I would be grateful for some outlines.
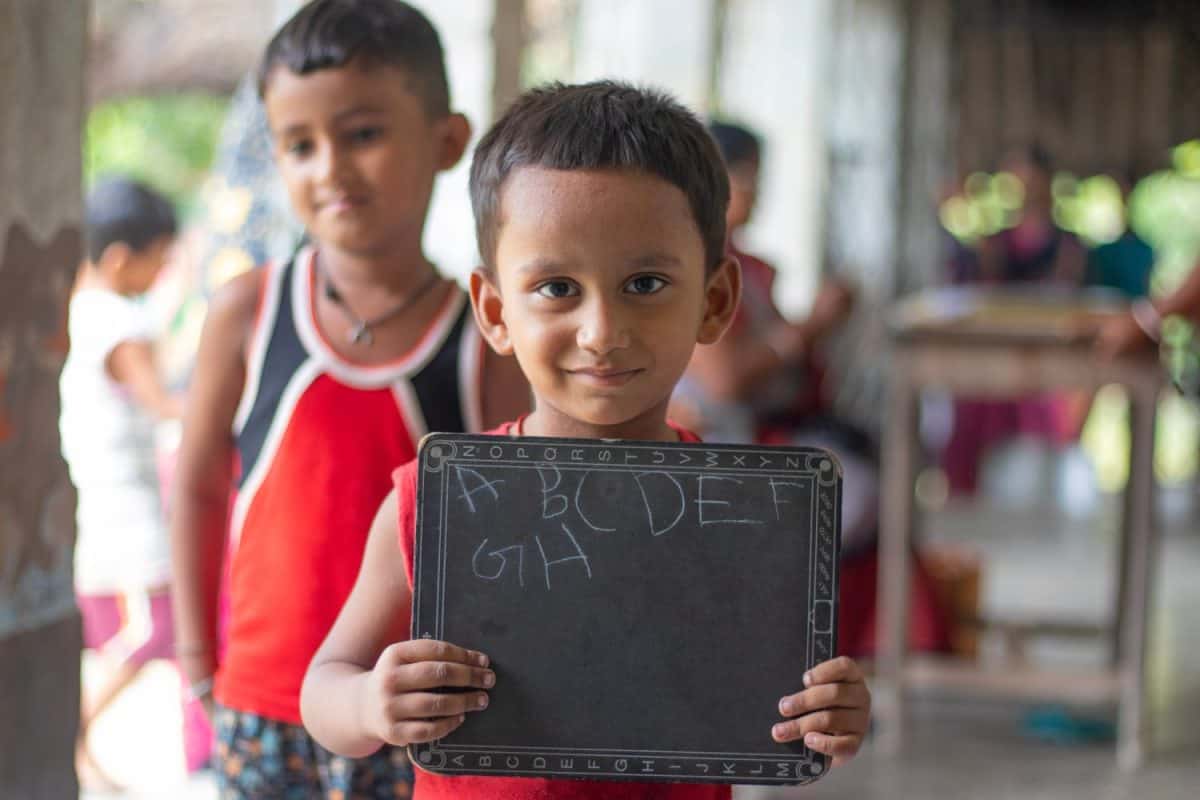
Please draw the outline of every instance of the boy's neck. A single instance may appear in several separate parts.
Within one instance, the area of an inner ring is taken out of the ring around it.
[[[434,267],[425,256],[419,244],[377,255],[367,255],[355,254],[318,244],[317,248],[321,266],[332,278],[340,290],[353,293],[362,291],[383,290],[391,293],[402,294],[410,290],[415,282],[423,280]]]
[[[519,431],[521,435],[589,439],[606,439],[640,441],[678,441],[679,435],[666,421],[667,401],[635,418],[615,425],[596,425],[572,417],[539,400],[534,411],[524,418]]]
[[[75,287],[76,291],[87,289],[102,290],[110,292],[129,298],[137,296],[122,290],[111,277],[95,265],[89,262],[84,264]]]

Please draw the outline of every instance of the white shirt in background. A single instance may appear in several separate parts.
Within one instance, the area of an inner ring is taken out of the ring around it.
[[[121,342],[152,339],[152,321],[146,309],[136,301],[104,289],[89,288],[78,291],[69,304],[70,349],[60,380],[61,406],[60,429],[63,453],[78,494],[75,586],[83,594],[109,594],[128,588],[152,588],[167,585],[170,574],[170,551],[157,480],[154,416],[135,403],[128,390],[112,379],[104,366],[109,355]]]

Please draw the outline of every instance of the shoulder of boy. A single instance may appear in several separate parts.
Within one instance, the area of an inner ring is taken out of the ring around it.
[[[118,345],[126,341],[146,339],[153,335],[148,313],[136,301],[111,292],[81,292],[72,299],[69,312],[73,335],[72,346],[108,353]]]
[[[225,283],[215,291],[210,301],[208,312],[209,324],[219,326],[224,332],[237,334],[239,338],[248,337],[258,312],[265,274],[265,268],[258,268],[239,275]]]

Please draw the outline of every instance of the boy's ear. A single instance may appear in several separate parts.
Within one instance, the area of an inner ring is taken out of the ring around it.
[[[720,340],[732,322],[740,303],[742,286],[740,265],[733,257],[725,256],[707,279],[705,295],[705,308],[697,338],[698,344],[712,344]]]
[[[99,258],[95,264],[96,268],[103,274],[111,277],[116,275],[128,266],[133,255],[133,250],[127,243],[117,241],[109,244],[101,253]]]
[[[496,353],[503,356],[513,355],[513,349],[503,314],[503,302],[499,291],[488,272],[483,268],[476,268],[470,276],[470,293],[475,319],[482,334]]]
[[[455,166],[462,158],[470,141],[471,133],[471,126],[465,115],[458,113],[451,113],[443,121],[443,131],[440,144],[441,151],[438,155],[438,170],[443,171],[448,170]]]

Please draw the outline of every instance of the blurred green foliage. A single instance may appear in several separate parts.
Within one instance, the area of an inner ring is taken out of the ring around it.
[[[99,104],[92,109],[87,119],[83,151],[85,185],[90,185],[99,176],[116,173],[128,175],[145,181],[170,196],[184,216],[196,206],[199,190],[212,163],[221,128],[229,105],[229,98],[200,93],[187,93],[148,97],[127,98]]]
[[[1015,175],[1005,172],[990,174],[980,172],[968,175],[960,192],[945,200],[939,210],[940,220],[947,231],[968,245],[1015,225],[1019,219],[1024,200],[1024,187]],[[1059,172],[1053,177],[1054,219],[1059,226],[1076,234],[1091,247],[1118,239],[1125,229],[1124,203],[1118,183],[1109,175],[1096,175],[1081,179],[1069,173]]]
[[[1109,175],[1077,176],[1064,172],[1055,173],[1052,184],[1055,221],[1063,228],[1077,234],[1089,247],[1115,240],[1124,232],[1126,224],[1154,248],[1156,255],[1155,292],[1170,291],[1200,258],[1200,140],[1191,140],[1173,148],[1172,168],[1145,176],[1128,196],[1128,214],[1118,181]],[[960,191],[945,200],[939,208],[940,221],[948,232],[967,245],[1012,226],[1019,220],[1025,192],[1018,178],[1008,173],[991,174],[979,172],[968,175]]]
[[[1173,168],[1152,174],[1138,184],[1131,197],[1130,206],[1131,226],[1154,247],[1159,260],[1155,288],[1160,291],[1168,290],[1180,282],[1200,256],[1200,141],[1190,141],[1175,147]]]
[[[1156,249],[1157,259],[1152,291],[1157,294],[1169,293],[1200,261],[1200,140],[1190,140],[1174,148],[1172,169],[1152,174],[1138,185],[1130,201],[1131,226]],[[1180,318],[1165,320],[1163,330],[1163,358],[1165,366],[1177,384],[1191,395],[1200,391],[1200,338],[1193,322]]]

